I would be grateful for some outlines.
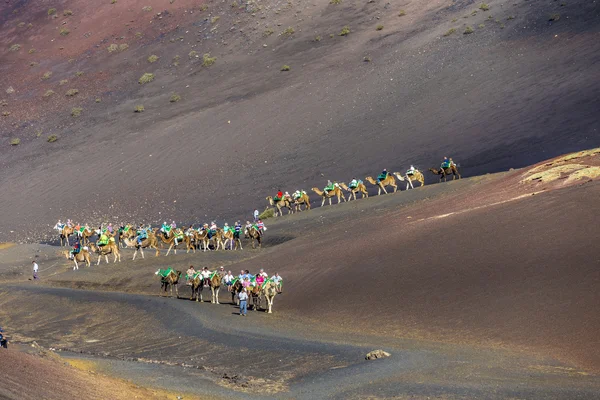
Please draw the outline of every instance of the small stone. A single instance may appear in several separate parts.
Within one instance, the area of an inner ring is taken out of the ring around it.
[[[374,360],[380,358],[385,358],[391,356],[391,354],[382,350],[375,350],[368,353],[365,358],[367,360]]]

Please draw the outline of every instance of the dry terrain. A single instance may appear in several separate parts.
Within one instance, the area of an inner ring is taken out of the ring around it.
[[[280,189],[323,187],[327,179],[346,181],[378,173],[381,169],[404,170],[412,163],[422,169],[437,165],[444,155],[453,156],[466,176],[524,166],[570,151],[599,146],[598,117],[600,85],[598,36],[600,24],[598,3],[582,0],[562,2],[547,0],[503,2],[492,0],[483,7],[475,1],[411,1],[395,2],[352,0],[314,2],[258,0],[243,2],[141,0],[92,2],[81,0],[8,1],[0,3],[0,101],[0,138],[0,211],[3,217],[0,235],[4,240],[43,240],[57,219],[73,218],[83,223],[161,222],[165,218],[194,223],[214,218],[231,221],[264,206],[264,197]],[[152,82],[138,83],[144,73],[154,74]],[[145,112],[133,113],[139,104]],[[51,134],[59,139],[49,144]]]
[[[593,243],[599,232],[591,218],[598,213],[600,149],[594,149],[555,158],[527,168],[455,181],[313,210],[269,221],[264,249],[237,251],[181,254],[131,261],[131,250],[125,250],[123,263],[88,267],[75,271],[67,260],[57,256],[57,247],[40,244],[3,246],[1,268],[4,281],[0,296],[3,319],[13,341],[26,344],[35,342],[100,373],[130,380],[140,386],[177,393],[223,397],[362,398],[525,398],[532,399],[597,398],[600,391],[600,355],[595,342],[600,323],[595,309],[600,281],[598,256]],[[275,298],[274,314],[253,313],[241,320],[228,292],[221,290],[220,305],[210,303],[205,291],[203,303],[188,301],[189,287],[180,285],[181,300],[159,298],[155,268],[170,266],[183,270],[189,265],[216,267],[222,265],[236,272],[241,269],[277,271],[285,278],[284,293]],[[366,362],[363,355],[379,347],[393,354],[389,359]],[[40,281],[29,281],[30,259],[37,259],[42,270]]]

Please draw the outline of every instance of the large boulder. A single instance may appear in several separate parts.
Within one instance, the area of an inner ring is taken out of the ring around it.
[[[391,356],[391,354],[385,351],[381,350],[375,350],[368,353],[365,358],[367,360],[374,360],[379,358],[383,358]]]

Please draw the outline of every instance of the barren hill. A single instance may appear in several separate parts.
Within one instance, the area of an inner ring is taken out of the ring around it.
[[[526,165],[562,153],[598,145],[599,73],[599,11],[597,3],[581,0],[562,3],[551,0],[477,3],[472,1],[374,1],[308,2],[292,1],[204,2],[180,0],[114,1],[7,1],[0,4],[1,171],[0,183],[2,223],[0,235],[27,239],[42,238],[55,219],[70,217],[85,222],[157,221],[167,217],[191,223],[208,218],[238,218],[264,203],[264,196],[277,189],[321,187],[327,179],[346,180],[376,173],[381,167],[399,171],[412,163],[423,169],[437,164],[444,155],[454,156],[466,176]],[[145,73],[154,74],[151,82],[139,83]],[[144,106],[144,112],[134,113],[135,106]]]

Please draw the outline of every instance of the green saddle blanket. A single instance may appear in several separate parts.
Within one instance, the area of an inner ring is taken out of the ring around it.
[[[328,186],[324,188],[325,189],[323,190],[328,192],[334,190],[334,185],[330,186]]]
[[[376,178],[380,181],[385,180],[388,176],[388,174],[381,174]]]
[[[276,202],[278,202],[282,200],[282,198],[276,197],[275,197],[272,199]]]
[[[174,269],[170,267],[169,268],[162,270],[164,269],[159,269],[156,273],[156,275],[160,275],[161,277],[166,278],[172,271],[172,273],[176,273]]]

